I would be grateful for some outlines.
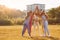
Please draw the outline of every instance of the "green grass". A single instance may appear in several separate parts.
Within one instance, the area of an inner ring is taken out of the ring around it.
[[[14,26],[0,26],[0,40],[60,40],[60,25],[50,25],[48,26],[50,33],[51,37],[45,37],[39,36],[38,31],[37,29],[35,32],[35,36],[33,33],[34,33],[34,29],[32,28],[32,38],[29,37],[27,31],[26,32],[24,35],[24,37],[21,36],[22,28],[22,26],[16,25]],[[40,25],[40,34],[42,34],[42,30]]]

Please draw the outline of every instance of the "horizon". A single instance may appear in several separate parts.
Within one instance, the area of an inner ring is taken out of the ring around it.
[[[60,0],[46,0],[48,1],[44,0],[40,1],[42,0],[32,0],[34,1],[30,0],[0,0],[0,5],[4,5],[9,8],[17,9],[22,10],[22,11],[27,10],[27,5],[36,4],[45,4],[45,8],[46,10],[51,8],[55,8],[59,6],[60,6]]]

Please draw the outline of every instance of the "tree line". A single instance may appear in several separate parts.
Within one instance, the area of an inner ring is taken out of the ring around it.
[[[0,25],[17,25],[15,24],[19,25],[17,24],[23,24],[24,18],[26,14],[24,14],[26,13],[20,10],[14,9],[9,8],[3,5],[0,5]]]
[[[60,24],[60,6],[56,8],[53,8],[49,9],[47,13],[49,17],[49,24]]]
[[[0,5],[0,25],[22,25],[25,19],[24,19],[26,15],[26,13],[24,11],[13,9],[7,7],[3,5]],[[49,24],[60,24],[60,6],[56,8],[53,8],[49,9],[46,13],[48,14],[49,18],[48,20]]]

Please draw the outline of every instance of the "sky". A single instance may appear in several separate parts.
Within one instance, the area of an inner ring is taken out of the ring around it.
[[[4,5],[10,8],[17,9],[19,9],[23,11],[23,10],[27,10],[26,5],[34,4],[38,3],[39,4],[45,4],[45,9],[55,8],[56,7],[60,6],[60,0],[0,0],[0,5]]]

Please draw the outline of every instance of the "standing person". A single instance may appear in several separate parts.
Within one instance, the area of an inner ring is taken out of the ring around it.
[[[48,17],[43,10],[41,13],[42,22],[42,26],[44,33],[44,35],[45,37],[47,32],[48,36],[50,36],[48,29]]]
[[[37,27],[38,31],[39,36],[40,35],[39,24],[39,17],[38,17],[40,13],[40,9],[38,7],[37,5],[34,11],[34,33],[35,35],[35,30]]]
[[[27,16],[24,22],[24,26],[22,32],[22,36],[23,36],[27,28],[29,36],[31,37],[31,26],[30,28],[31,24],[30,23],[32,18],[30,17],[33,15],[32,11],[31,11],[27,13]]]

